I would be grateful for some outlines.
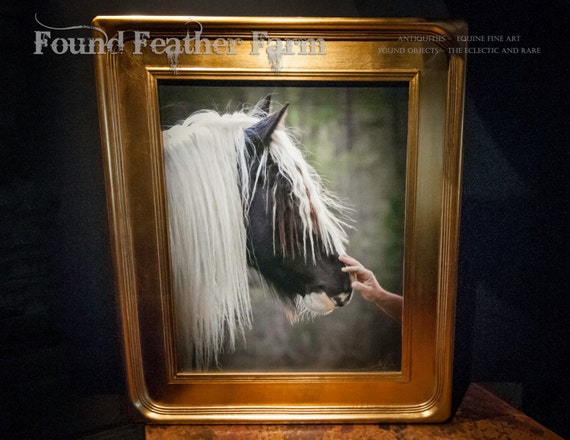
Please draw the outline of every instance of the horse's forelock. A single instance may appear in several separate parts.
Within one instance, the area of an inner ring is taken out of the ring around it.
[[[327,254],[340,253],[344,252],[344,246],[347,240],[345,229],[346,224],[344,220],[346,209],[334,196],[325,189],[319,176],[311,165],[307,162],[301,149],[296,143],[295,139],[284,129],[279,129],[274,133],[273,140],[269,148],[272,163],[276,165],[278,173],[273,183],[275,189],[271,192],[275,197],[273,201],[276,206],[274,210],[274,226],[279,242],[280,251],[285,254],[296,248],[306,259],[310,257],[314,260],[319,251],[316,241],[321,245],[323,251]],[[286,181],[289,192],[276,190],[278,185],[284,185],[280,178]],[[302,232],[299,237],[297,225],[301,228]]]
[[[254,191],[262,180],[269,185],[270,194],[273,198],[274,210],[274,225],[275,235],[279,240],[279,247],[282,252],[296,248],[306,258],[315,258],[316,250],[315,238],[320,242],[326,254],[342,253],[347,239],[345,230],[346,208],[322,185],[321,178],[307,161],[293,131],[280,126],[274,131],[271,144],[260,153],[248,147],[248,140],[244,135],[245,130],[260,120],[262,114],[240,112],[221,114],[211,111],[202,111],[194,114],[186,121],[184,125],[206,126],[215,133],[225,133],[235,147],[244,212],[247,215]],[[277,191],[277,187],[282,185],[285,180],[291,189],[289,194]],[[256,160],[258,165],[255,174],[250,176],[249,169],[252,160]],[[282,207],[294,200],[296,211]],[[295,222],[301,222],[302,234],[298,235]],[[273,174],[267,169],[271,166],[275,166],[279,172]],[[267,181],[273,177],[273,183]]]

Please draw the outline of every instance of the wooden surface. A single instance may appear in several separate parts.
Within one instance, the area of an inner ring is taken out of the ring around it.
[[[321,440],[406,439],[413,440],[430,439],[462,439],[557,440],[564,440],[480,386],[471,384],[457,412],[450,422],[443,424],[391,424],[367,425],[251,425],[146,425],[146,440],[196,440],[200,439],[233,440],[280,440],[293,439],[302,440],[317,439]]]

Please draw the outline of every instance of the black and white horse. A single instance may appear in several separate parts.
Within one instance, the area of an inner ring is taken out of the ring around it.
[[[348,275],[342,272],[338,257],[347,241],[343,208],[325,188],[315,170],[307,163],[301,150],[283,124],[287,106],[272,114],[269,96],[249,112],[221,114],[211,111],[200,111],[164,132],[164,142],[167,184],[173,291],[179,349],[187,353],[193,369],[203,370],[212,364],[217,364],[218,356],[224,349],[234,350],[236,338],[252,325],[248,280],[248,268],[253,266],[286,306],[292,322],[305,315],[324,315],[348,303],[352,294]]]

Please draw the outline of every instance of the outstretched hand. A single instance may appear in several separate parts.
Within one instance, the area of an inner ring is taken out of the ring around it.
[[[344,254],[339,256],[339,260],[346,265],[340,270],[349,274],[351,281],[351,287],[355,290],[359,291],[365,300],[375,304],[385,313],[392,318],[400,322],[402,318],[403,298],[399,295],[394,294],[387,291],[380,285],[372,271],[366,268],[354,258]]]
[[[351,281],[351,286],[354,290],[358,290],[367,301],[374,302],[383,289],[378,282],[373,272],[366,268],[355,259],[345,254],[339,257],[339,260],[347,265],[340,270],[349,274]]]

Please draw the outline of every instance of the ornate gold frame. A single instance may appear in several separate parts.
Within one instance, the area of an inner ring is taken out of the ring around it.
[[[452,358],[460,199],[461,145],[465,66],[463,39],[467,29],[463,22],[433,22],[416,19],[161,17],[95,17],[96,36],[107,35],[95,59],[108,198],[108,208],[129,392],[132,403],[148,421],[163,423],[227,423],[430,422],[445,421],[451,412]],[[195,373],[178,371],[173,340],[166,202],[157,86],[159,80],[268,81],[277,79],[284,81],[406,82],[409,86],[408,142],[406,179],[404,289],[406,301],[403,318],[402,371],[386,373],[271,373]],[[167,47],[183,39],[195,23],[201,23],[201,37],[210,39],[209,53],[184,53],[169,57]],[[305,41],[305,56],[284,54],[278,69],[271,67],[264,51],[270,42]],[[268,39],[256,54],[252,49],[254,32]],[[325,41],[326,51],[318,45]]]

